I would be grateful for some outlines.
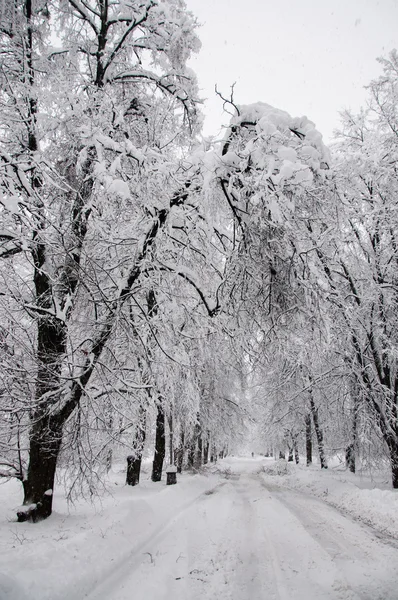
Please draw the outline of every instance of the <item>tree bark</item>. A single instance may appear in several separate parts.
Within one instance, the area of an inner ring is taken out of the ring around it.
[[[157,482],[161,481],[162,472],[163,464],[165,457],[166,451],[165,428],[165,416],[163,406],[159,402],[157,410],[156,428],[155,449],[154,458],[153,462],[151,478],[153,482]]]
[[[312,462],[312,435],[311,414],[307,413],[305,420],[306,442],[306,465],[308,466],[313,463]]]
[[[210,442],[208,437],[204,445],[203,462],[204,465],[208,464],[209,456],[209,454]]]
[[[296,433],[293,438],[293,446],[295,463],[298,464],[299,464],[299,459],[298,440],[298,436]]]
[[[111,404],[108,404],[105,411],[106,415],[106,426],[111,439],[112,439],[112,435],[113,423],[114,419],[113,412]],[[113,457],[113,451],[112,446],[110,443],[106,451],[105,460],[107,474],[111,470]]]
[[[133,445],[134,452],[135,453],[127,457],[127,462],[126,485],[136,486],[139,483],[142,458],[146,437],[146,408],[141,405],[139,409],[138,424],[136,438]]]
[[[29,436],[29,464],[26,478],[23,482],[24,492],[23,505],[35,507],[22,514],[22,510],[17,514],[18,520],[28,520],[35,522],[51,516],[56,465],[62,441],[62,432],[66,419],[59,415],[49,416],[51,406],[59,400],[59,379],[63,360],[66,350],[66,325],[53,317],[47,317],[38,319],[37,338],[37,354],[38,368],[35,394],[36,408],[33,412],[31,419],[32,424]],[[36,291],[42,293],[48,290],[47,276],[36,270],[34,276]],[[44,259],[44,254],[36,259],[40,262]],[[47,304],[48,300],[42,297],[42,302]]]
[[[24,504],[27,508],[17,512],[18,521],[28,521],[37,522],[50,516],[52,512],[53,495],[56,466],[62,440],[62,422],[48,417],[36,421],[32,426],[30,436],[30,458],[27,477],[23,482],[24,494]]]
[[[169,464],[172,465],[174,464],[174,439],[173,420],[173,416],[171,412],[170,413],[168,417],[169,435]]]
[[[398,489],[398,448],[395,448],[392,452],[390,449],[390,457],[392,473],[392,485],[394,489]]]
[[[180,440],[178,448],[176,449],[175,456],[177,471],[180,474],[182,471],[184,455],[185,445],[185,433],[183,429],[181,429]]]
[[[396,436],[391,435],[387,441],[388,446],[389,450],[390,460],[392,475],[392,485],[394,489],[398,489],[398,441]]]
[[[212,448],[211,452],[210,461],[216,463],[217,461],[218,455],[218,451],[215,445],[213,445]]]
[[[319,456],[320,460],[321,468],[326,469],[328,468],[324,449],[323,434],[319,421],[318,409],[315,405],[313,395],[311,389],[309,395],[310,400],[310,404],[311,412],[313,420],[315,432],[317,439]]]
[[[202,465],[202,455],[203,445],[201,428],[199,423],[198,422],[195,426],[196,449],[195,455],[194,464],[195,469],[199,469]]]
[[[191,440],[188,451],[187,462],[187,466],[192,469],[194,467],[195,455],[195,447],[196,449],[195,443],[195,439]]]
[[[132,455],[127,456],[127,465],[126,480],[126,484],[132,486],[138,485],[140,477],[140,472],[142,459],[142,455],[140,454],[136,456]]]
[[[352,473],[356,473],[356,457],[357,439],[358,417],[359,404],[358,395],[358,386],[352,385],[353,390],[352,394],[353,398],[353,409],[351,431],[351,442],[346,449],[346,466]]]

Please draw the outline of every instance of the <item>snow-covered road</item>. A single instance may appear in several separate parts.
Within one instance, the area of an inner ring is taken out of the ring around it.
[[[257,461],[237,460],[231,463],[232,473],[230,477],[180,510],[166,523],[137,548],[133,548],[130,557],[115,567],[87,597],[91,600],[194,600],[198,599],[237,600],[398,600],[398,546],[380,539],[368,528],[344,516],[318,499],[284,488],[276,487],[258,471]]]

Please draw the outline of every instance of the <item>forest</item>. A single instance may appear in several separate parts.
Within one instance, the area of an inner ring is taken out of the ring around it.
[[[188,59],[201,48],[195,19],[181,0],[2,0],[0,10],[0,478],[19,480],[25,496],[17,520],[38,522],[52,515],[55,478],[64,478],[69,498],[101,494],[104,478],[116,458],[126,465],[126,482],[133,487],[139,482],[142,457],[153,455],[152,481],[160,481],[165,465],[174,464],[179,472],[218,460],[240,446],[255,429],[257,451],[294,461],[317,461],[323,470],[337,454],[353,473],[358,465],[388,464],[393,488],[398,488],[398,234],[398,53],[379,59],[380,77],[369,83],[367,104],[359,114],[344,112],[334,142],[327,148],[314,124],[306,117],[296,117],[262,102],[241,106],[233,88],[217,92],[226,114],[222,137],[201,138],[202,99]]]

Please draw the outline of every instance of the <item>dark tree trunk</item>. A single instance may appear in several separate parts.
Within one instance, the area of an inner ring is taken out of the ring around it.
[[[106,408],[106,426],[110,437],[112,440],[112,434],[114,417],[113,414],[112,406],[110,403]],[[105,460],[106,470],[108,474],[112,466],[113,454],[112,446],[109,446],[106,451]]]
[[[163,407],[160,403],[157,410],[156,429],[155,450],[152,470],[152,474],[151,478],[153,482],[161,481],[162,471],[166,451],[165,430],[165,416]]]
[[[204,465],[208,464],[209,456],[209,450],[210,446],[209,439],[208,437],[204,445],[203,462]]]
[[[194,467],[195,455],[195,451],[196,447],[194,438],[192,439],[189,446],[187,460],[187,466],[192,469]]]
[[[392,437],[392,435],[387,441],[389,449],[391,467],[392,475],[392,485],[394,489],[398,489],[398,440],[396,436]]]
[[[346,449],[346,466],[352,473],[356,473],[356,454],[357,440],[358,418],[359,405],[358,394],[358,386],[353,385],[353,405],[352,425],[351,429],[352,441]]]
[[[354,444],[350,444],[346,449],[345,454],[346,467],[353,473],[355,473],[356,469],[355,458],[355,453]]]
[[[392,480],[392,485],[394,489],[398,489],[398,449],[396,449],[391,457]]]
[[[326,469],[328,468],[324,449],[323,434],[319,421],[318,409],[315,405],[315,403],[313,398],[312,389],[309,395],[311,412],[313,420],[316,437],[317,438],[318,448],[319,455],[321,468]]]
[[[298,441],[298,437],[296,434],[293,439],[293,444],[295,463],[298,464],[299,464],[299,458]]]
[[[178,448],[176,449],[175,456],[177,471],[180,474],[182,471],[184,455],[185,445],[185,433],[183,429],[181,431],[180,438],[180,442]]]
[[[215,463],[217,462],[218,452],[216,446],[213,446],[212,449],[210,459],[210,461]]]
[[[23,481],[25,510],[17,511],[18,521],[28,521],[37,522],[50,516],[52,512],[53,495],[56,466],[62,440],[62,423],[48,417],[42,418],[32,425],[30,436],[30,458],[27,478]]]
[[[139,420],[136,437],[133,444],[134,454],[127,457],[127,462],[126,485],[136,486],[139,483],[142,458],[146,437],[146,408],[141,405],[139,409]]]
[[[46,317],[38,319],[37,336],[37,354],[38,368],[35,395],[37,408],[33,413],[31,419],[31,428],[29,438],[29,464],[27,476],[23,483],[24,491],[23,505],[33,507],[24,513],[20,511],[17,516],[19,520],[28,520],[35,522],[46,518],[51,515],[56,466],[62,440],[62,432],[66,418],[59,416],[48,416],[52,405],[59,401],[59,379],[66,348],[66,325],[53,318]],[[38,302],[47,308],[48,277],[35,269],[34,280],[37,294],[42,299]],[[44,248],[38,244],[35,257],[36,264],[43,264],[44,258]]]
[[[202,454],[203,446],[201,429],[200,424],[196,424],[195,427],[196,449],[195,455],[194,464],[195,469],[199,469],[202,465]]]
[[[127,464],[126,483],[127,485],[134,486],[139,483],[141,466],[142,460],[142,455],[135,456],[130,454],[127,458]]]
[[[312,433],[311,414],[307,413],[305,420],[306,443],[306,463],[308,467],[312,462]]]
[[[181,447],[179,447],[175,449],[175,465],[177,468],[177,473],[180,474],[182,473],[183,457],[183,452]]]
[[[105,462],[106,467],[106,471],[108,474],[112,467],[113,456],[113,452],[112,448],[108,448],[106,455]]]
[[[169,464],[172,465],[174,464],[174,440],[173,421],[173,417],[171,412],[168,418],[169,432]]]

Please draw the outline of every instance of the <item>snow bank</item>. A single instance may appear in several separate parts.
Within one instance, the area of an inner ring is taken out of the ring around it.
[[[304,493],[314,495],[343,512],[371,526],[380,532],[398,539],[398,490],[382,489],[383,484],[375,488],[375,481],[368,477],[353,474],[341,469],[330,469],[323,471],[314,465],[308,468],[302,465],[296,465],[282,461],[266,463],[262,469],[263,477],[272,483],[298,490]]]

